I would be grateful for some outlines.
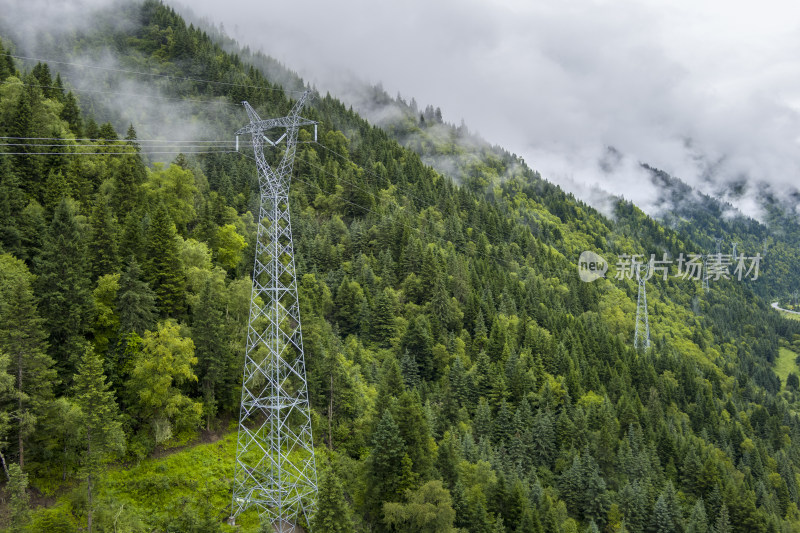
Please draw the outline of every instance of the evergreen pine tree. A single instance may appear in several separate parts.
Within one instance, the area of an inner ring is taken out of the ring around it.
[[[407,388],[412,389],[418,387],[420,382],[419,369],[416,360],[408,350],[405,350],[400,361],[400,369],[403,376],[403,379]]]
[[[26,531],[26,526],[30,517],[30,497],[27,492],[28,482],[28,475],[24,473],[18,464],[12,463],[8,468],[8,482],[6,486],[6,492],[9,498],[8,505],[10,511],[9,515],[10,523],[10,532],[15,533]]]
[[[131,333],[143,336],[145,331],[153,328],[155,324],[155,295],[147,283],[141,279],[141,271],[138,264],[132,255],[127,268],[120,277],[117,301],[117,312],[119,316],[120,339]]]
[[[708,533],[708,524],[707,517],[703,500],[699,498],[693,507],[686,526],[685,533]]]
[[[672,483],[668,481],[658,498],[655,504],[651,521],[650,530],[656,533],[681,533],[683,530],[683,520],[681,510]]]
[[[395,322],[396,314],[394,307],[395,303],[392,290],[387,287],[382,290],[375,301],[374,309],[371,315],[371,328],[372,340],[381,347],[386,347],[390,346],[390,341],[394,337],[396,330]]]
[[[162,316],[173,317],[181,316],[185,309],[185,276],[180,258],[175,225],[170,220],[166,209],[163,205],[159,205],[155,212],[148,231],[146,247],[147,260],[145,264],[146,278],[155,294],[157,306]]]
[[[714,533],[732,533],[733,529],[731,525],[727,506],[724,504],[720,507],[720,511],[714,527]]]
[[[355,531],[350,514],[350,510],[345,500],[342,487],[337,475],[332,466],[322,470],[319,481],[316,512],[311,522],[312,531],[331,533],[351,533]]]
[[[24,468],[25,444],[28,438],[33,432],[53,395],[53,388],[57,383],[56,372],[52,369],[54,362],[46,352],[47,347],[43,319],[38,315],[35,297],[31,288],[32,277],[24,263],[5,253],[0,258],[0,351],[9,357],[8,371],[14,382],[14,391],[9,403],[4,410],[10,412],[12,430],[16,435],[19,467]]]
[[[198,360],[197,369],[206,419],[206,428],[210,429],[210,422],[216,414],[219,403],[219,396],[228,377],[227,369],[231,367],[229,350],[224,331],[223,313],[220,306],[221,302],[220,295],[214,292],[211,280],[207,280],[200,297],[200,302],[195,311],[192,325],[193,337],[196,347],[195,354]]]
[[[380,380],[378,384],[378,393],[375,408],[375,412],[379,419],[383,414],[384,410],[391,405],[401,395],[405,388],[404,381],[397,359],[392,354],[387,354],[381,367],[380,374]]]
[[[412,461],[413,469],[419,476],[422,481],[426,480],[431,474],[433,456],[432,451],[434,445],[429,425],[424,413],[422,404],[418,392],[407,390],[399,397],[395,412],[395,419],[404,442],[406,452]]]
[[[80,408],[82,415],[81,426],[82,440],[86,446],[82,454],[82,472],[87,481],[87,498],[88,532],[92,531],[94,505],[93,489],[102,469],[102,465],[112,454],[121,452],[124,447],[124,437],[118,417],[117,404],[104,375],[102,359],[91,347],[87,347],[74,379],[73,391],[76,405]]]
[[[404,457],[407,457],[403,440],[400,434],[400,430],[390,412],[386,410],[381,418],[372,438],[372,449],[366,463],[366,477],[365,510],[371,522],[381,528],[382,520],[382,505],[384,501],[396,501],[400,499],[405,488],[403,478],[407,475],[404,471]]]
[[[90,220],[91,232],[88,247],[92,276],[94,280],[105,274],[113,273],[118,267],[117,238],[116,224],[113,219],[108,205],[104,197],[98,195]]]
[[[433,357],[431,331],[430,323],[424,314],[420,314],[414,319],[409,326],[402,340],[401,346],[401,350],[408,350],[416,361],[420,370],[420,374],[423,379],[430,380],[436,379],[435,367]]]
[[[37,263],[37,291],[40,296],[42,315],[48,330],[51,350],[62,380],[66,385],[70,382],[76,366],[84,350],[85,336],[91,324],[93,307],[86,248],[82,235],[83,229],[77,219],[75,210],[71,202],[65,199],[59,202]]]

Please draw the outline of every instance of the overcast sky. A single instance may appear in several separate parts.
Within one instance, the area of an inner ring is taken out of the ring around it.
[[[191,7],[197,14],[223,23],[228,34],[279,59],[322,89],[337,89],[337,81],[352,74],[373,83],[380,82],[390,93],[441,106],[446,120],[457,123],[462,119],[486,138],[523,156],[530,165],[557,182],[598,183],[609,190],[637,199],[632,189],[640,178],[633,163],[610,178],[594,165],[605,146],[612,145],[636,161],[646,161],[710,192],[714,187],[702,179],[713,168],[715,183],[747,177],[770,182],[777,187],[797,183],[800,94],[799,28],[800,8],[790,2],[734,2],[718,0],[546,1],[408,0],[400,3],[363,0],[287,2],[192,0]]]

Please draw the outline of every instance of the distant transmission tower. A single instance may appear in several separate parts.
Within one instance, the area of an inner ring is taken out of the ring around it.
[[[647,306],[646,285],[646,281],[641,272],[643,265],[639,264],[636,269],[636,275],[638,286],[638,292],[636,318],[634,344],[634,348],[637,349],[641,346],[645,350],[649,349],[650,345],[650,333]]]
[[[708,293],[710,289],[709,284],[709,280],[710,276],[708,273],[708,257],[706,254],[703,258],[702,284],[702,288],[705,293]]]
[[[723,239],[721,238],[715,238],[716,249],[716,253],[718,256],[721,255],[721,245],[723,241]]]
[[[262,120],[247,102],[243,102],[251,123],[237,131],[235,135],[251,135],[259,175],[260,203],[248,329],[246,345],[231,515],[228,522],[233,524],[237,516],[251,506],[257,506],[262,519],[269,520],[276,532],[295,531],[296,520],[302,515],[308,521],[316,505],[317,481],[302,338],[289,205],[289,191],[299,126],[317,124],[298,115],[308,95],[306,91],[287,117]],[[285,140],[283,155],[275,168],[264,157],[264,146],[276,147]],[[266,133],[277,134],[283,134],[273,142]]]
[[[732,259],[733,263],[735,263],[737,258],[737,247],[739,243],[734,241],[733,243],[732,241]]]

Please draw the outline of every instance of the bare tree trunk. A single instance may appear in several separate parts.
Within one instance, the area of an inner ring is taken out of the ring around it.
[[[2,461],[2,466],[7,479],[8,480],[10,481],[10,478],[5,458],[1,451],[0,452],[0,461]]]

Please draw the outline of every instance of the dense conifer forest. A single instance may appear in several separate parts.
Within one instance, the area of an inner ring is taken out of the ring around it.
[[[381,129],[332,96],[320,94],[302,114],[320,123],[317,143],[302,130],[290,196],[319,487],[318,509],[307,528],[322,532],[631,533],[791,532],[800,530],[800,382],[795,358],[800,354],[800,322],[781,316],[769,306],[779,287],[796,281],[797,223],[778,235],[754,221],[724,219],[697,206],[672,220],[656,221],[628,202],[617,199],[612,214],[603,214],[549,183],[516,156],[482,142],[466,143],[469,131],[444,124],[439,110],[407,107],[404,120]],[[239,103],[246,99],[264,117],[287,115],[303,81],[262,55],[240,50],[218,32],[187,24],[174,10],[154,0],[97,12],[90,29],[44,41],[37,53],[54,63],[21,60],[13,27],[0,23],[0,397],[0,458],[3,484],[2,523],[10,532],[227,532],[241,379],[253,263],[258,192],[256,166],[243,152],[172,154],[159,163],[136,133],[155,125],[123,123],[101,94],[82,93],[60,76],[67,49],[86,57],[112,51],[122,70],[158,73],[149,83],[180,102],[200,102],[184,120],[211,123],[226,141],[247,119]],[[767,238],[770,247],[759,282],[719,280],[705,293],[699,281],[656,277],[647,282],[652,346],[648,351],[632,348],[637,287],[632,279],[581,282],[576,262],[583,249],[604,255],[706,253],[720,234],[739,240],[752,256]],[[117,92],[126,72],[106,72],[98,91]],[[240,519],[239,531],[259,531],[258,517],[251,512]],[[451,174],[436,170],[437,154],[458,162]]]

